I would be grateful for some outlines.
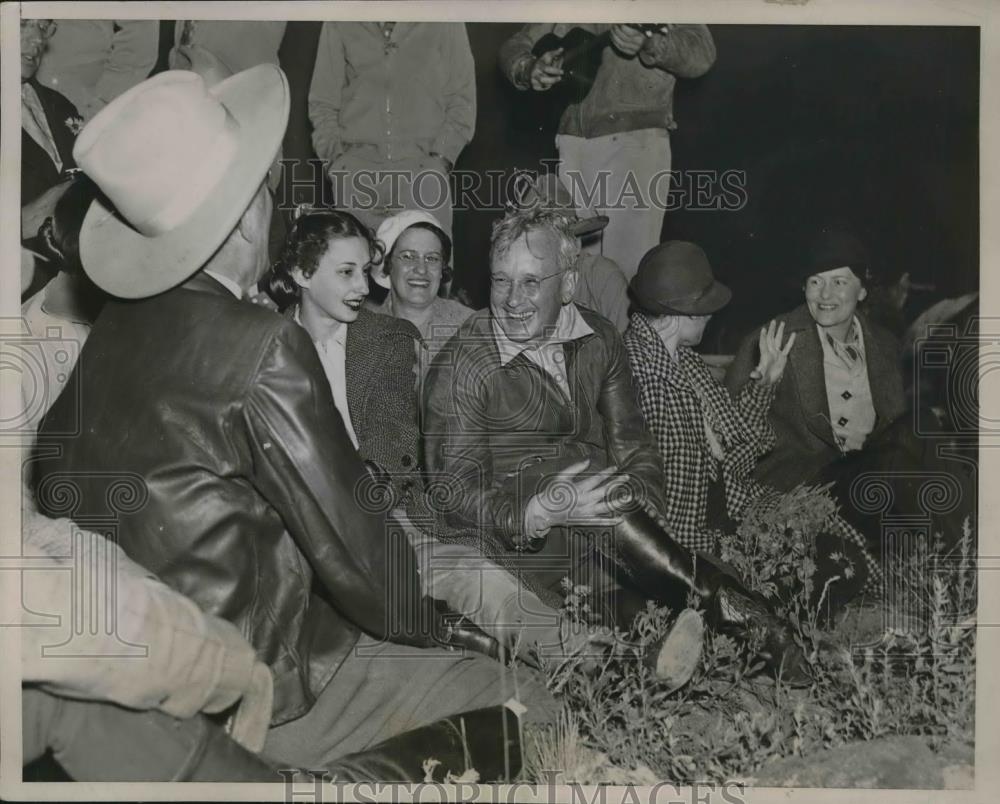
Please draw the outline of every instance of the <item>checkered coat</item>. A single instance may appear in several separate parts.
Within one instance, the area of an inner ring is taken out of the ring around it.
[[[672,361],[663,343],[642,313],[634,313],[624,338],[645,422],[656,438],[664,464],[664,509],[667,522],[684,544],[693,549],[715,554],[718,533],[707,530],[708,489],[721,470],[728,516],[739,522],[751,508],[771,506],[782,493],[755,480],[753,474],[757,460],[775,446],[775,434],[767,417],[774,393],[749,380],[734,400],[693,350],[680,346],[677,362]],[[882,577],[879,565],[867,550],[863,536],[838,514],[828,522],[829,530],[860,550],[867,569],[868,592],[878,591]],[[723,449],[722,461],[714,456],[705,433],[707,421]]]
[[[697,354],[689,348],[679,347],[677,362],[671,359],[663,342],[642,313],[634,313],[624,338],[636,385],[640,406],[648,427],[656,438],[664,465],[664,503],[667,522],[683,543],[694,549],[715,552],[715,536],[706,529],[709,486],[722,472],[728,516],[740,520],[746,506],[764,495],[766,490],[751,477],[758,458],[774,445],[774,435],[766,415],[773,394],[754,382],[748,383],[735,403]],[[706,423],[710,425],[725,455],[721,461],[714,455],[706,434]]]

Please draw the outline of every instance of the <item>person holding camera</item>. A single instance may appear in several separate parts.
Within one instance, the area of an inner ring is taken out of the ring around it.
[[[677,78],[697,78],[711,69],[717,55],[709,28],[699,24],[672,24],[659,26],[656,31],[645,31],[629,24],[577,23],[530,23],[505,42],[499,53],[499,67],[511,83],[521,91],[548,92],[565,80],[567,51],[560,46],[535,55],[537,45],[544,36],[566,37],[577,27],[593,34],[601,45],[600,61],[592,84],[581,101],[570,103],[562,113],[555,141],[561,162],[559,177],[574,193],[580,219],[604,214],[611,220],[603,236],[602,253],[619,265],[629,279],[634,275],[641,257],[660,240],[671,160],[670,131],[676,128],[673,109]]]

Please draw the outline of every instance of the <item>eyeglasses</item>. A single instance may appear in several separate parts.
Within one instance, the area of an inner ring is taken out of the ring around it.
[[[441,254],[434,252],[422,255],[416,251],[408,250],[397,253],[396,258],[400,264],[407,268],[412,268],[421,262],[431,271],[440,271],[443,266],[443,258]]]
[[[43,37],[48,37],[52,35],[57,28],[57,24],[55,20],[47,19],[22,19],[20,22],[20,28],[21,32],[36,32]]]
[[[554,277],[562,275],[564,271],[560,270],[550,274],[540,277],[529,277],[520,281],[520,287],[526,297],[533,298],[540,292],[542,283],[543,282]],[[492,275],[491,280],[493,290],[505,296],[514,289],[516,283],[508,277],[501,275]]]

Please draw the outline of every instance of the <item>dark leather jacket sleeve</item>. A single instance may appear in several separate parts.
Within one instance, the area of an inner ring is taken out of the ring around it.
[[[608,351],[607,370],[597,405],[599,413],[604,421],[609,453],[622,472],[630,476],[634,492],[647,509],[656,514],[662,514],[663,468],[655,439],[647,427],[638,403],[638,393],[622,337],[615,331],[609,331],[605,336],[605,343]]]
[[[531,548],[524,533],[524,509],[538,481],[583,458],[595,458],[592,444],[585,447],[572,434],[560,442],[537,438],[537,432],[517,432],[504,424],[516,420],[525,395],[508,386],[517,380],[494,371],[496,359],[481,333],[472,335],[463,345],[461,331],[446,347],[447,359],[437,359],[425,384],[425,441],[432,484],[451,482],[461,493],[449,508],[448,523],[458,527],[476,526],[485,537],[491,534],[508,547]],[[633,389],[633,379],[621,337],[610,323],[588,313],[595,334],[573,344],[581,387],[591,388],[586,398],[595,404],[607,447],[607,459],[631,476],[636,497],[658,513],[662,510],[662,466],[656,445],[643,420]],[[514,471],[498,473],[495,467],[500,460]]]
[[[504,545],[511,547],[523,543],[523,508],[517,505],[516,484],[494,477],[494,461],[490,441],[489,387],[478,368],[481,362],[477,358],[479,343],[469,349],[456,334],[438,357],[425,383],[424,423],[426,460],[429,473],[428,491],[435,497],[434,489],[448,487],[457,494],[445,508],[445,519],[448,524],[460,528],[475,527],[485,536],[488,530]]]
[[[403,534],[395,533],[390,521],[364,504],[371,480],[352,444],[336,408],[319,359],[305,332],[290,322],[279,329],[260,362],[256,378],[246,400],[244,418],[253,452],[254,470],[251,481],[273,505],[309,561],[327,597],[344,615],[374,636],[386,637],[388,625],[423,607],[414,554]],[[389,611],[389,599],[398,601],[398,610]]]

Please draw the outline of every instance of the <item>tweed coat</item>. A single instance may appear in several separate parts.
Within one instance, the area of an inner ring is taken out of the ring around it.
[[[822,348],[815,323],[806,306],[801,306],[776,319],[785,322],[785,334],[798,333],[770,410],[770,420],[776,435],[776,445],[757,465],[755,476],[761,482],[781,490],[788,490],[801,483],[810,483],[829,465],[842,457],[832,429],[825,385]],[[868,440],[878,436],[905,412],[906,406],[897,342],[889,332],[869,322],[860,309],[857,313],[863,335],[867,370],[877,422]],[[745,385],[758,360],[758,334],[756,328],[743,341],[726,375],[726,385],[735,398]]]
[[[421,441],[417,415],[416,364],[415,343],[420,339],[416,327],[406,320],[376,313],[362,308],[357,319],[347,327],[345,371],[346,391],[352,426],[358,439],[361,456],[389,474],[398,502],[412,512],[413,497],[421,488]]]

